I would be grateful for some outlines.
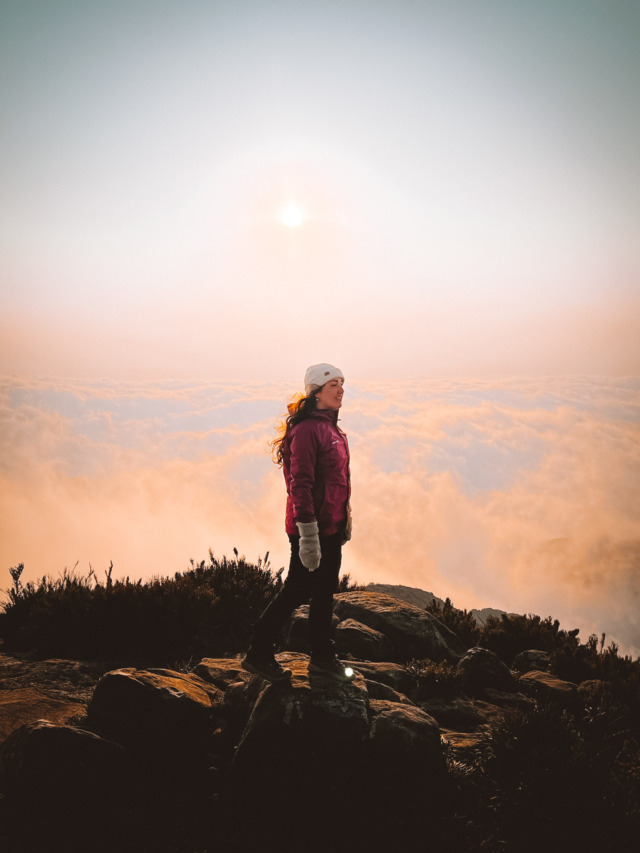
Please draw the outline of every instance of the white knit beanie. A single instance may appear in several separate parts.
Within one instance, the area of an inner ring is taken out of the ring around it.
[[[321,387],[327,382],[336,378],[344,380],[344,376],[341,370],[330,364],[324,363],[309,366],[306,371],[304,380],[305,392],[307,396],[313,391]]]

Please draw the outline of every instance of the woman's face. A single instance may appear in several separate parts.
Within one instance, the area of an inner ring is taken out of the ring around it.
[[[344,380],[340,379],[332,379],[326,383],[319,391],[315,393],[318,405],[318,409],[329,409],[338,410],[342,404],[342,399],[344,391],[343,386]]]

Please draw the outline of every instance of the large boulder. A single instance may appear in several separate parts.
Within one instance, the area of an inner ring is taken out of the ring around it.
[[[436,720],[442,728],[453,729],[459,732],[467,732],[474,731],[486,721],[484,717],[475,703],[464,697],[435,697],[417,702],[420,708]]]
[[[242,813],[253,814],[256,838],[243,838],[243,844],[259,843],[261,836],[259,829],[281,812],[282,803],[287,803],[287,816],[283,816],[288,834],[300,832],[338,831],[336,822],[353,796],[354,768],[361,766],[361,753],[369,730],[369,699],[363,676],[358,674],[353,682],[345,684],[335,683],[325,676],[308,678],[308,659],[297,656],[286,663],[293,673],[291,681],[268,685],[256,676],[262,687],[236,750],[231,770],[232,800],[241,808],[237,819],[242,823]],[[317,814],[316,803],[322,803],[322,817]],[[242,829],[250,834],[250,826]]]
[[[25,725],[11,734],[0,749],[0,789],[4,792],[46,792],[53,796],[66,786],[65,796],[81,795],[88,783],[94,785],[101,777],[109,777],[113,783],[113,772],[122,770],[124,763],[124,749],[120,745],[102,738],[89,731],[66,725],[58,725],[46,720],[38,720]]]
[[[434,719],[418,707],[381,700],[371,700],[371,724],[368,743],[366,768],[360,783],[366,795],[370,842],[365,849],[386,850],[415,848],[417,838],[423,837],[424,829],[435,816],[438,789],[442,786],[445,766],[439,726]]]
[[[291,683],[267,684],[256,677],[261,689],[235,753],[232,769],[232,802],[239,805],[238,821],[244,834],[238,849],[248,849],[265,839],[260,828],[280,814],[290,838],[312,833],[305,845],[315,849],[368,849],[389,826],[399,833],[413,818],[422,820],[424,794],[439,781],[444,766],[437,721],[382,682],[365,681],[363,670],[369,663],[352,662],[357,675],[352,683],[338,684],[325,677],[309,676],[307,656],[291,654],[285,663],[293,672]],[[383,699],[372,699],[367,685],[387,695]],[[255,832],[241,819],[244,814],[253,815]],[[322,821],[318,817],[318,803],[322,803]],[[286,803],[286,816],[282,814],[282,803]]]
[[[536,699],[541,699],[555,703],[559,705],[568,707],[576,702],[578,695],[578,685],[558,678],[550,673],[535,670],[523,674],[519,680],[520,688],[528,695]]]
[[[533,670],[540,671],[549,671],[551,666],[551,659],[548,652],[540,650],[526,650],[517,655],[512,664],[513,669],[522,674]]]
[[[412,705],[416,704],[405,695],[395,690],[386,684],[374,680],[366,679],[365,681],[370,699],[383,700],[396,703]]]
[[[439,726],[436,720],[422,709],[409,704],[373,699],[370,702],[372,718],[369,734],[370,747],[388,768],[390,762],[398,765],[402,772],[413,776],[417,773],[421,775],[441,761],[442,755]]]
[[[386,635],[353,619],[347,619],[339,623],[335,631],[335,641],[339,655],[346,655],[359,659],[374,661],[387,661],[393,656],[393,645]]]
[[[262,686],[238,746],[233,767],[234,779],[243,781],[243,785],[263,790],[273,784],[268,781],[275,772],[278,777],[282,775],[297,787],[303,782],[312,788],[318,765],[348,764],[348,759],[364,740],[368,733],[369,717],[369,699],[364,679],[358,672],[352,682],[344,684],[332,681],[325,676],[309,677],[307,660],[300,654],[286,663],[293,673],[291,681],[270,684],[254,677]]]
[[[351,665],[368,680],[380,682],[387,685],[396,691],[406,695],[410,693],[412,688],[415,684],[415,680],[409,671],[402,665],[392,662],[356,661],[350,661]]]
[[[465,689],[473,695],[483,695],[486,688],[494,688],[500,690],[515,690],[516,683],[508,667],[492,651],[479,647],[475,647],[467,651],[457,664],[457,670],[461,673]]]
[[[416,658],[421,659],[428,658],[435,661],[447,660],[455,661],[461,658],[465,651],[462,644],[455,634],[437,619],[425,610],[385,594],[360,590],[337,594],[334,600],[334,611],[341,620],[354,619],[385,635],[393,642],[395,660],[403,662]]]
[[[435,602],[443,606],[445,601],[436,597],[433,593],[417,588],[400,585],[377,583],[369,583],[364,587],[368,591],[382,593],[409,603],[418,607],[424,610]]]
[[[310,654],[310,648],[308,640],[308,631],[309,605],[301,605],[292,614],[285,632],[285,648],[290,651]],[[339,621],[337,616],[333,613],[332,618],[333,628],[337,626]]]
[[[127,819],[127,805],[133,795],[132,768],[123,748],[86,730],[39,720],[24,725],[9,736],[0,750],[0,788],[5,836],[11,850],[107,850],[122,849],[122,830]],[[105,820],[105,815],[118,815],[118,821]]]
[[[224,695],[217,687],[192,674],[184,674],[166,670],[141,670],[133,668],[125,668],[106,673],[98,682],[89,706],[89,720],[93,728],[111,739],[138,750],[147,751],[161,745],[165,754],[172,752],[176,754],[202,748],[210,733],[214,709],[222,706]]]

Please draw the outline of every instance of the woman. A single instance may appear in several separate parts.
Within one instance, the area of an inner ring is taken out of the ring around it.
[[[291,556],[288,575],[281,591],[270,603],[256,624],[250,649],[242,665],[244,669],[273,682],[289,679],[292,672],[283,668],[274,657],[275,640],[296,607],[309,601],[309,641],[311,649],[310,674],[324,674],[344,683],[353,679],[353,671],[338,660],[332,638],[333,595],[338,585],[342,545],[351,537],[349,452],[346,435],[337,425],[339,410],[342,406],[344,377],[339,369],[329,364],[317,364],[308,368],[305,375],[305,394],[289,405],[289,415],[283,425],[281,434],[273,443],[274,461],[283,467],[287,493],[285,524],[291,547]]]

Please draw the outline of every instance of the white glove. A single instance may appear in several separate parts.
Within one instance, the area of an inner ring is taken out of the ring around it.
[[[302,564],[311,571],[315,570],[319,566],[321,558],[321,551],[319,537],[318,523],[316,521],[308,523],[296,522],[300,533],[300,539],[299,554]]]
[[[345,530],[343,536],[342,544],[347,544],[345,543],[351,540],[352,532],[352,515],[349,513]]]

